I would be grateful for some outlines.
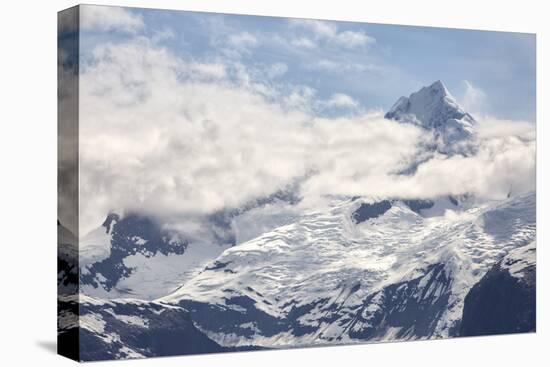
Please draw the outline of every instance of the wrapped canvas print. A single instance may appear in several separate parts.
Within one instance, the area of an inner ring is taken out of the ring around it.
[[[80,361],[135,358],[532,332],[536,330],[535,35],[527,34],[162,10],[82,5],[58,13],[58,353]]]

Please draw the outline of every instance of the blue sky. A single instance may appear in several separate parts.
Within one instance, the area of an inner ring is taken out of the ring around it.
[[[458,100],[465,103],[472,113],[485,114],[504,119],[535,121],[535,35],[529,34],[403,26],[331,21],[314,22],[281,18],[142,9],[131,9],[133,13],[142,19],[144,25],[140,32],[179,55],[203,61],[230,60],[258,72],[258,79],[269,69],[279,73],[277,83],[296,86],[301,85],[311,87],[319,98],[327,98],[336,93],[348,95],[367,109],[375,108],[388,110],[399,96],[406,95],[436,80],[442,80]],[[130,35],[120,32],[98,33],[88,32],[82,41],[85,46],[105,41],[122,40]],[[479,100],[469,106],[472,97]]]

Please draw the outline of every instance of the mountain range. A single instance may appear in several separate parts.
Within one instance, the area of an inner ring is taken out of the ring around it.
[[[534,192],[522,193],[500,201],[482,200],[472,196],[461,197],[445,196],[424,199],[327,196],[320,207],[300,211],[299,183],[280,191],[239,208],[229,208],[202,218],[207,228],[203,238],[168,229],[155,218],[134,213],[109,213],[103,225],[78,240],[59,222],[59,336],[68,339],[80,334],[80,360],[122,358],[372,342],[391,340],[410,340],[535,331],[535,278],[536,196]],[[460,106],[441,82],[436,82],[406,97],[401,97],[385,115],[387,119],[418,126],[433,135],[432,143],[424,147],[427,151],[449,156],[475,154],[478,141],[476,130],[478,122]]]

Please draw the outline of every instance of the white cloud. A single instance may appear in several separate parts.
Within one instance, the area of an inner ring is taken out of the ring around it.
[[[93,6],[82,5],[80,15],[80,25],[82,29],[104,31],[104,32],[113,31],[119,31],[129,33],[135,33],[145,27],[141,16],[133,13],[129,10],[124,8],[111,6]]]
[[[479,88],[475,86],[472,82],[467,80],[463,80],[464,92],[460,100],[461,105],[468,111],[476,115],[482,115],[487,111],[484,111],[484,107],[487,103],[487,96],[485,92]]]
[[[359,47],[370,44],[374,43],[375,39],[362,32],[345,31],[337,34],[336,37],[336,42],[347,47],[352,48]]]
[[[277,78],[282,76],[287,73],[288,69],[288,66],[284,63],[279,62],[270,65],[267,70],[267,76],[270,78]]]
[[[338,33],[337,27],[334,23],[325,21],[315,20],[302,19],[300,20],[292,20],[293,24],[304,27],[309,29],[317,36],[321,38],[325,38],[329,39],[335,37]]]
[[[303,19],[296,20],[292,19],[290,24],[293,26],[305,29],[312,33],[317,40],[323,40],[323,41],[347,48],[354,48],[367,46],[376,42],[375,38],[368,35],[363,31],[352,31],[348,30],[340,32],[335,22]],[[299,38],[292,42],[298,42],[303,45],[309,43],[307,38]]]
[[[333,73],[358,72],[377,72],[381,69],[369,63],[354,63],[347,60],[341,61],[339,60],[321,59],[309,66],[311,69],[325,71]]]
[[[398,168],[414,150],[408,151],[404,150],[402,145],[406,142],[407,136],[393,137],[385,136],[374,128],[369,135],[370,139],[364,141],[370,148],[363,153],[360,147],[351,148],[346,160],[332,170],[323,170],[305,183],[303,190],[306,196],[316,197],[335,192],[346,195],[356,195],[380,198],[396,198],[427,199],[447,195],[475,194],[478,199],[502,199],[510,193],[514,195],[535,189],[535,142],[533,133],[519,137],[511,136],[481,141],[479,152],[475,156],[465,157],[460,155],[449,157],[441,155],[436,155],[418,167],[417,173],[410,176],[398,176],[390,174],[390,168]],[[361,159],[350,153],[353,149],[357,155],[364,154],[369,156],[371,160]],[[399,133],[401,126],[394,128],[394,132]],[[395,156],[401,156],[404,161],[399,161]],[[334,150],[327,154],[335,154]],[[371,128],[375,126],[367,124]]]
[[[507,130],[511,133],[497,136],[487,129],[482,138],[479,153],[472,157],[434,157],[420,166],[413,176],[396,176],[395,172],[405,168],[418,153],[419,143],[429,141],[430,135],[415,126],[384,120],[382,112],[363,112],[339,118],[320,118],[313,113],[318,100],[314,89],[306,86],[296,86],[283,93],[267,81],[255,80],[243,65],[183,59],[145,39],[140,38],[124,44],[97,46],[89,63],[83,66],[80,81],[81,220],[83,233],[100,224],[109,210],[123,208],[145,212],[174,221],[227,207],[239,206],[251,199],[270,194],[299,177],[306,177],[301,190],[310,203],[323,194],[361,195],[383,197],[431,197],[448,194],[475,193],[483,197],[501,197],[510,191],[519,192],[534,188],[534,136],[531,130]],[[326,103],[342,107],[359,107],[358,102],[344,94],[334,94]]]
[[[153,34],[151,38],[153,42],[162,42],[160,41],[175,39],[176,35],[174,31],[172,29],[168,28],[164,28],[160,30],[153,31]]]
[[[311,112],[313,106],[313,101],[317,92],[316,90],[310,87],[306,86],[294,86],[288,95],[284,97],[282,103],[290,108],[295,110]]]
[[[242,48],[247,48],[254,47],[258,45],[258,40],[255,36],[250,33],[246,32],[243,32],[229,36],[228,40],[229,44],[235,47]]]
[[[350,96],[342,93],[334,93],[326,102],[326,106],[330,108],[332,107],[341,108],[349,108],[354,109],[359,107],[359,103],[354,99]]]
[[[505,120],[497,119],[493,117],[485,117],[479,122],[478,131],[479,135],[484,139],[501,138],[505,138],[510,136],[525,137],[534,140],[535,138],[535,123],[525,121]]]
[[[189,69],[196,73],[199,76],[208,78],[221,79],[226,76],[226,68],[224,64],[218,63],[208,63],[192,62],[188,64]]]
[[[340,66],[342,66],[342,64],[338,62],[330,60],[324,59],[317,61],[316,67],[319,69],[329,71],[334,71],[339,70]]]
[[[307,49],[313,49],[317,47],[316,43],[310,39],[306,37],[300,37],[291,40],[291,44],[296,47]]]

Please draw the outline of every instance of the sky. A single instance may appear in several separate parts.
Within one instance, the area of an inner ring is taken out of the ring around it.
[[[242,64],[248,68],[255,68],[260,75],[277,75],[279,83],[306,86],[315,90],[319,97],[328,99],[336,93],[346,94],[366,109],[389,109],[399,96],[409,94],[440,79],[460,102],[469,102],[472,93],[487,97],[482,105],[465,106],[475,110],[470,113],[485,114],[504,119],[535,120],[535,35],[531,34],[388,25],[363,23],[306,20],[298,19],[143,9],[129,9],[129,13],[143,24],[131,32],[113,30],[106,34],[99,34],[91,29],[82,39],[84,49],[93,47],[93,43],[117,39],[121,41],[137,33],[150,37],[176,54],[202,60],[224,60]]]
[[[131,211],[150,215],[177,229],[200,233],[204,216],[226,208],[235,208],[298,182],[304,208],[319,206],[327,195],[363,196],[373,198],[435,198],[447,195],[471,194],[491,201],[534,190],[535,164],[535,97],[534,35],[437,29],[295,19],[212,14],[83,5],[80,18],[79,95],[80,234],[84,234],[100,225],[108,213]],[[416,126],[383,119],[384,114],[400,96],[407,95],[436,80],[442,80],[458,102],[477,119],[478,150],[474,156],[430,155],[412,175],[396,175],[411,165],[434,136]],[[74,100],[60,96],[60,110]]]

